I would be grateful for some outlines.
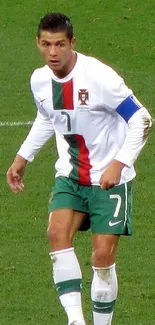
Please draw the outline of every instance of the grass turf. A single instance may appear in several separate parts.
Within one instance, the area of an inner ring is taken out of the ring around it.
[[[75,33],[77,37],[77,50],[98,57],[116,69],[125,79],[127,84],[132,87],[137,96],[146,104],[152,114],[155,115],[155,110],[153,106],[155,98],[154,85],[154,59],[155,55],[154,32],[155,21],[154,17],[155,3],[148,1],[103,1],[57,1],[54,5],[49,1],[21,1],[1,0],[1,51],[0,55],[1,63],[0,71],[1,81],[1,89],[0,104],[1,110],[0,121],[23,121],[32,120],[35,116],[35,109],[29,87],[29,79],[32,72],[35,68],[43,64],[35,45],[35,33],[39,18],[49,11],[61,11],[70,16],[75,27]],[[55,290],[51,280],[51,268],[48,256],[48,244],[46,239],[47,209],[49,190],[54,178],[54,163],[56,156],[54,140],[50,141],[42,150],[34,162],[28,166],[25,178],[25,192],[19,195],[13,195],[8,189],[5,179],[5,173],[21,143],[28,131],[28,127],[0,127],[0,181],[1,189],[0,198],[1,202],[0,273],[1,290],[0,309],[0,325],[17,325],[66,324],[66,318],[56,296]],[[133,224],[134,232],[132,238],[122,238],[118,252],[117,265],[119,280],[119,295],[113,325],[155,325],[155,294],[154,289],[155,285],[154,274],[155,265],[154,252],[154,240],[155,236],[154,223],[154,204],[155,200],[153,174],[155,162],[154,151],[154,135],[153,131],[147,145],[136,164],[137,176],[134,187],[134,219]],[[75,247],[80,260],[84,275],[83,286],[83,298],[85,314],[89,325],[91,321],[91,304],[90,300],[91,270],[90,256],[91,246],[90,232],[84,235],[80,233],[75,237]]]

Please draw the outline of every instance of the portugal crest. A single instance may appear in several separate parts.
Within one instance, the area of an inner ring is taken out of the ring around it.
[[[80,102],[80,105],[88,105],[87,101],[89,100],[89,96],[88,91],[87,89],[80,89],[78,93],[78,98]]]

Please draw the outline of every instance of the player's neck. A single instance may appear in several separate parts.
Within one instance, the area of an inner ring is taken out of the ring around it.
[[[58,71],[53,71],[54,74],[57,78],[62,79],[69,75],[70,73],[73,69],[76,64],[77,58],[77,54],[76,52],[72,52],[71,58],[69,62],[62,70]]]

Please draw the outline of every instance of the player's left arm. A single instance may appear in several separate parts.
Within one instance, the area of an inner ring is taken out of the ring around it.
[[[133,93],[131,89],[128,88],[124,81],[113,69],[109,68],[107,72],[106,80],[103,85],[103,94],[105,107],[112,112],[116,112],[122,118],[122,122],[128,124],[128,129],[125,140],[122,147],[114,158],[129,167],[131,167],[137,158],[142,149],[146,142],[150,130],[152,125],[152,120],[150,115],[147,109],[139,101]]]
[[[134,103],[132,103],[132,112],[131,117],[127,121],[129,128],[124,142],[121,148],[110,165],[101,176],[100,180],[100,184],[101,188],[106,189],[106,190],[118,184],[119,184],[121,176],[122,169],[125,167],[131,167],[137,158],[146,142],[152,125],[152,121],[150,115],[145,107],[139,107]],[[129,110],[131,114],[131,110],[129,109]],[[130,99],[127,100],[130,102]]]
[[[131,167],[132,166],[139,155],[147,140],[152,124],[152,120],[150,115],[147,109],[138,102],[136,98],[132,95],[123,102],[125,103],[121,103],[117,109],[117,111],[128,124],[128,131],[124,142],[121,148],[117,154],[115,158],[117,160],[129,167]],[[129,105],[128,104],[126,108],[126,101],[128,101]]]
[[[128,126],[128,130],[123,144],[119,151],[110,165],[102,175],[100,181],[100,185],[105,189],[112,187],[120,182],[121,172],[124,167],[131,167],[139,155],[147,140],[152,124],[152,120],[150,115],[148,111],[137,99],[133,94],[131,90],[126,86],[123,79],[119,76],[111,69],[109,73],[110,77],[104,88],[104,92],[105,104],[108,110],[117,112]]]

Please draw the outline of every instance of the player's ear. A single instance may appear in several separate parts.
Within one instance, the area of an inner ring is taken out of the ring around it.
[[[76,38],[74,36],[71,40],[71,42],[72,50],[75,46],[76,42]]]
[[[36,42],[38,49],[40,46],[40,40],[37,36],[36,38]]]

